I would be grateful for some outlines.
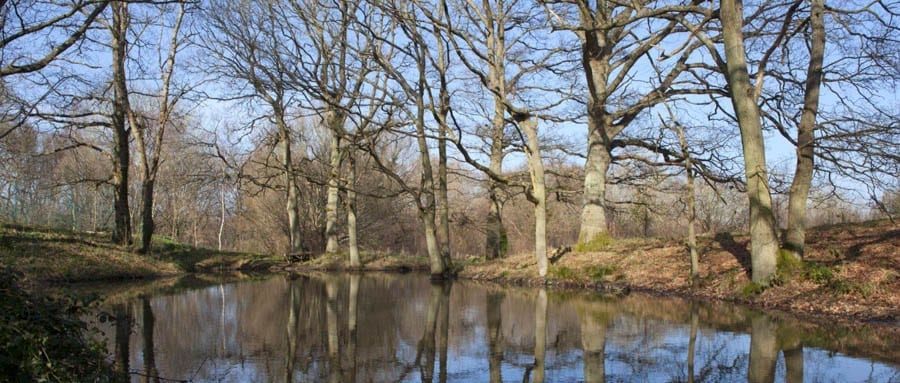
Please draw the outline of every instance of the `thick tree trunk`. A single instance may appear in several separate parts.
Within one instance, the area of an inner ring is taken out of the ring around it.
[[[420,112],[419,121],[416,125],[417,132],[416,137],[419,149],[419,159],[422,165],[422,171],[421,190],[418,203],[419,207],[419,217],[422,221],[422,227],[425,231],[425,242],[429,263],[431,268],[430,272],[433,279],[441,279],[446,277],[446,265],[440,251],[437,240],[436,229],[434,222],[436,210],[434,192],[434,176],[431,169],[431,160],[425,136],[424,108],[419,108]]]
[[[726,62],[726,78],[730,90],[732,103],[741,132],[750,215],[751,254],[752,280],[757,284],[768,285],[776,270],[777,264],[778,241],[776,229],[776,224],[768,182],[764,140],[762,133],[759,108],[756,103],[755,88],[750,84],[742,32],[743,20],[743,11],[740,0],[722,0],[720,13],[723,26]]]
[[[487,220],[486,254],[489,259],[503,258],[507,255],[508,247],[508,236],[502,218],[503,200],[501,184],[489,178],[488,187],[490,203]],[[494,118],[492,124],[491,146],[489,167],[491,172],[502,175],[502,165],[504,156],[503,149],[504,128],[506,123],[504,118],[505,108],[499,97],[495,96]]]
[[[581,223],[578,240],[580,244],[592,241],[599,235],[608,234],[605,206],[605,198],[607,174],[611,161],[611,157],[607,147],[601,127],[596,127],[597,123],[589,123],[588,148],[588,153],[585,165],[585,176],[583,194],[583,203],[581,217]]]
[[[796,167],[790,191],[787,229],[784,239],[784,249],[799,259],[803,256],[805,245],[805,238],[807,202],[813,174],[814,160],[814,142],[825,46],[824,9],[824,0],[811,0],[810,25],[812,32],[810,59],[805,87],[804,104],[798,129]]]
[[[356,185],[356,161],[353,153],[350,153],[348,158],[349,162],[349,169],[348,180],[349,186],[347,189],[347,220],[348,240],[349,262],[351,267],[356,268],[361,267],[361,262],[359,254],[357,234],[358,229],[357,220],[357,198],[355,189]]]
[[[497,7],[496,12],[485,13],[494,16],[486,21],[489,56],[488,68],[489,86],[493,91],[494,110],[491,123],[489,168],[494,174],[502,175],[502,166],[504,158],[506,118],[506,106],[503,99],[508,93],[507,88],[505,67],[507,56],[507,49],[505,36],[506,30],[505,22],[506,14],[504,7]],[[485,243],[486,255],[489,259],[503,258],[508,254],[508,238],[506,229],[503,223],[502,215],[504,199],[502,184],[489,178],[488,187],[490,202],[486,223],[487,234]],[[485,3],[485,8],[488,9],[489,4]]]
[[[420,211],[419,215],[423,225],[426,243],[426,250],[428,254],[430,267],[430,272],[432,279],[442,279],[446,277],[445,272],[445,265],[441,256],[436,234],[435,219],[435,214],[433,210],[429,209],[425,209]]]
[[[610,41],[608,28],[594,28],[596,24],[595,17],[605,22],[609,17],[606,12],[611,11],[606,3],[596,5],[598,9],[594,10],[580,5],[580,24],[587,28],[584,33],[581,49],[583,67],[588,87],[587,115],[588,119],[588,149],[586,161],[581,220],[578,243],[583,244],[589,242],[602,235],[608,235],[605,200],[607,173],[611,162],[610,149],[610,141],[621,131],[621,127],[615,127],[610,124],[606,103],[611,91],[608,85],[611,69],[612,51],[615,41]]]
[[[537,123],[532,116],[518,122],[525,135],[527,140],[527,156],[532,187],[530,200],[534,206],[535,240],[535,255],[539,276],[546,277],[548,265],[546,242],[546,193],[544,171],[538,137],[537,128]]]
[[[112,235],[112,242],[127,245],[132,245],[132,231],[128,196],[130,155],[129,138],[129,131],[126,127],[126,121],[129,109],[128,93],[125,70],[125,61],[127,57],[127,45],[126,36],[130,19],[126,2],[112,2],[111,44],[112,48],[112,71],[114,95],[112,121],[113,138],[114,142],[113,149],[114,218],[115,225]]]
[[[327,191],[325,211],[326,219],[325,228],[326,242],[326,247],[325,251],[328,255],[337,253],[339,249],[337,227],[339,188],[338,182],[340,175],[341,160],[340,137],[337,131],[332,128],[331,133],[329,172],[327,187]]]

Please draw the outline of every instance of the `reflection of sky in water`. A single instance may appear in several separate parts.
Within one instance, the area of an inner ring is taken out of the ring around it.
[[[354,360],[350,350],[348,277],[342,276],[289,280],[283,277],[204,288],[149,298],[152,314],[155,369],[148,373],[165,378],[231,382],[258,381],[322,381],[337,376],[336,381],[349,381]],[[427,356],[433,355],[432,375],[436,382],[441,374],[440,329],[447,328],[446,377],[449,381],[490,381],[491,374],[489,365],[491,328],[499,328],[504,352],[499,373],[504,381],[522,381],[526,374],[534,379],[535,290],[497,288],[468,283],[455,283],[445,296],[420,276],[374,276],[364,276],[359,282],[355,362],[356,381],[421,381],[428,370]],[[670,304],[657,298],[600,299],[582,295],[550,295],[547,311],[545,377],[548,382],[576,382],[585,380],[584,341],[603,348],[602,361],[606,381],[687,382],[687,357],[691,330],[689,301]],[[752,332],[746,310],[726,306],[724,310],[697,305],[706,311],[697,329],[694,368],[695,381],[747,381]],[[807,382],[900,382],[899,367],[812,347],[803,347],[803,380]],[[146,336],[143,325],[147,318],[142,300],[129,304],[133,326],[128,343],[131,371],[147,374]],[[329,343],[326,282],[338,293],[332,297],[338,344]],[[499,323],[488,323],[486,296],[490,293],[499,304]],[[781,351],[774,366],[774,382],[785,382],[787,366]],[[434,319],[433,354],[428,354],[423,337],[428,319]],[[115,329],[110,322],[104,325],[110,350],[116,350]],[[763,317],[764,328],[793,330],[780,322]],[[338,359],[328,358],[331,349],[336,347]],[[712,317],[720,324],[704,323]],[[293,355],[289,352],[291,343],[295,344]],[[767,334],[774,344],[774,332]],[[144,378],[134,374],[134,382]]]

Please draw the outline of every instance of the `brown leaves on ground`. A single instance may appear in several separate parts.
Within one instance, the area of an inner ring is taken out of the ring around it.
[[[882,221],[857,224],[845,224],[811,229],[807,236],[808,245],[803,265],[780,278],[776,285],[756,294],[745,290],[750,282],[749,236],[721,233],[700,238],[701,266],[696,286],[692,288],[689,276],[689,257],[687,247],[678,240],[640,239],[619,240],[604,251],[566,254],[550,267],[547,280],[587,285],[598,284],[622,285],[637,290],[744,302],[756,306],[792,312],[799,315],[821,317],[851,322],[861,321],[896,322],[900,319],[900,224]],[[539,280],[533,255],[527,254],[496,260],[471,262],[460,274],[464,278],[518,282]]]

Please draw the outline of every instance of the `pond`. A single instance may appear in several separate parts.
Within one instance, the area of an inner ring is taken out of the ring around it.
[[[128,287],[110,291],[99,328],[117,365],[130,372],[133,382],[161,379],[226,382],[348,381],[581,382],[709,382],[732,381],[767,382],[900,382],[899,340],[869,328],[858,329],[823,326],[760,313],[737,305],[704,303],[634,294],[614,298],[595,293],[507,287],[472,282],[432,283],[422,274],[326,274],[276,275],[235,282],[180,283],[166,288],[138,288],[139,293],[128,293]]]

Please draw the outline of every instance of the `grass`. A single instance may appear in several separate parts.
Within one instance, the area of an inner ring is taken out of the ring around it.
[[[275,264],[279,259],[269,256],[219,251],[195,247],[163,239],[154,239],[152,256],[136,254],[129,248],[111,243],[106,236],[93,233],[85,233],[41,227],[2,223],[0,227],[0,264],[5,265],[22,274],[25,282],[74,282],[150,278],[176,275],[188,272],[231,269],[264,268]]]

